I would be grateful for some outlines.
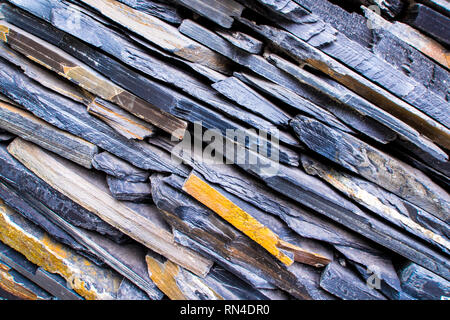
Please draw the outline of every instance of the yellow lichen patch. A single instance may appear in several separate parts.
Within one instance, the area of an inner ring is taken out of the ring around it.
[[[224,298],[218,294],[204,282],[204,280],[179,266],[169,260],[163,263],[152,257],[147,254],[146,259],[149,276],[162,292],[168,296],[171,300],[190,300],[204,298],[208,300],[223,300]]]
[[[168,259],[164,264],[151,257],[147,255],[146,259],[148,270],[149,275],[151,279],[157,286],[160,290],[172,300],[188,300],[181,291],[176,282],[176,277],[180,271],[180,267],[169,260]]]
[[[120,285],[121,278],[112,273],[112,271],[89,264],[86,259],[82,257],[72,250],[60,244],[53,240],[45,233],[27,221],[0,201],[0,241],[1,241],[21,253],[30,261],[49,272],[61,275],[68,283],[70,287],[83,297],[90,300],[105,299],[113,299]]]
[[[9,28],[3,25],[0,25],[0,40],[4,42],[7,42],[8,41],[7,36],[9,33]]]
[[[17,282],[14,278],[9,272],[11,269],[7,266],[0,263],[0,289],[1,289],[20,299],[25,300],[44,300],[40,297],[39,297],[33,292],[25,287],[21,284]]]
[[[263,247],[269,252],[286,265],[291,265],[294,261],[282,252],[277,247],[280,241],[278,236],[228,199],[201,179],[192,173],[184,183],[183,190],[215,212],[231,224]]]

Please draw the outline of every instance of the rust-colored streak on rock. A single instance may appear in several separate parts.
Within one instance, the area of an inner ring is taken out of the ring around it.
[[[193,173],[192,173],[184,183],[183,190],[202,203],[263,247],[270,253],[287,266],[291,265],[295,261],[280,250],[283,249],[292,253],[300,262],[321,267],[330,262],[327,258],[309,252],[282,240],[273,232],[249,214],[240,208],[208,184]]]

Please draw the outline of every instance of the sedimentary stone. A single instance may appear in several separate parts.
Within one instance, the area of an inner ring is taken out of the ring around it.
[[[331,167],[326,166],[314,159],[306,156],[302,156],[302,164],[306,171],[310,174],[318,176],[352,199],[389,221],[393,223],[439,248],[446,253],[450,253],[450,243],[448,239],[450,235],[450,230],[447,224],[407,201],[402,199],[370,182],[353,175],[348,174]]]
[[[375,183],[389,191],[425,210],[436,217],[447,223],[450,221],[450,197],[447,192],[438,186],[422,172],[348,134],[334,130],[314,120],[299,116],[293,120],[292,125],[299,137],[310,149]]]
[[[213,88],[228,98],[234,101],[249,111],[259,115],[276,125],[286,126],[291,118],[291,117],[277,106],[236,78],[234,76],[222,81],[217,82],[212,85]]]
[[[428,7],[421,4],[415,4],[408,9],[408,14],[406,18],[406,22],[412,26],[428,34],[436,39],[446,45],[450,45],[450,33],[448,29],[448,25],[450,24],[450,18]]]
[[[153,254],[149,254],[146,258],[149,276],[168,297],[173,300],[238,300],[242,299],[261,300],[269,299],[257,289],[250,286],[224,269],[218,266],[213,266],[208,274],[205,278],[201,278],[193,274],[170,261],[167,260],[160,256]]]
[[[437,102],[430,107],[430,103],[435,95],[431,94],[429,90],[423,89],[416,89],[421,92],[419,98],[410,85],[408,93],[415,102],[414,107],[402,100],[404,96],[398,97],[368,80],[371,76],[364,73],[359,74],[335,60],[329,52],[317,49],[321,45],[305,42],[299,37],[285,31],[266,25],[257,25],[247,20],[239,20],[270,40],[279,48],[298,61],[309,65],[329,75],[334,79],[363,97],[372,102],[401,120],[412,125],[434,141],[448,148],[450,131],[445,125],[449,119],[445,112],[448,102]],[[407,86],[410,80],[397,79],[395,84],[393,78],[388,78],[390,82],[400,90],[402,86]],[[356,51],[351,55],[347,53],[347,57],[358,56],[352,63],[365,57]],[[383,78],[387,78],[387,69],[382,69],[376,74]],[[418,101],[429,98],[427,103],[417,106]],[[364,69],[374,73],[376,68],[368,67]],[[319,34],[328,39],[326,31]],[[369,58],[364,58],[367,63],[371,63]],[[396,69],[395,71],[396,76],[400,74]],[[346,53],[343,48],[340,53]],[[359,67],[364,67],[362,62]],[[380,58],[374,58],[377,62]],[[439,120],[432,119],[432,116]],[[325,46],[329,48],[334,46]],[[348,49],[352,51],[357,49]],[[321,39],[319,36],[315,38]]]
[[[324,96],[320,97],[321,93],[316,90],[308,93],[303,87],[303,90],[300,83],[294,84],[289,89],[273,82],[255,76],[245,72],[234,73],[235,77],[265,93],[272,96],[289,105],[313,117],[345,132],[352,132],[352,128],[368,136],[380,141],[387,141],[391,139],[392,135],[392,131],[378,122],[352,109],[350,109]]]
[[[182,180],[174,176],[168,178],[152,175],[152,181],[153,199],[158,207],[163,213],[167,221],[176,229],[175,238],[186,245],[211,257],[215,262],[258,288],[273,288],[274,285],[288,292],[296,297],[307,299],[309,295],[304,286],[281,262],[277,262],[267,251],[215,215],[212,211],[200,205],[196,201],[166,183],[176,183],[181,190]],[[195,226],[198,225],[202,225],[201,229]]]
[[[0,102],[0,127],[24,139],[39,145],[44,148],[87,168],[92,168],[92,162],[93,158],[98,152],[98,147],[93,144],[50,125],[31,114],[8,104]]]
[[[8,184],[23,195],[30,195],[38,201],[44,204],[50,209],[61,217],[75,226],[83,228],[88,230],[92,230],[105,235],[118,242],[123,241],[124,235],[120,232],[99,218],[94,214],[73,202],[62,194],[52,188],[47,184],[36,176],[8,153],[5,146],[0,145],[0,179]]]
[[[88,105],[88,110],[89,113],[94,115],[106,123],[122,135],[128,139],[143,140],[156,134],[156,128],[150,124],[136,117],[115,105],[104,100],[98,98]]]
[[[117,104],[126,110],[131,112],[137,116],[150,122],[170,133],[177,130],[185,128],[185,124],[180,120],[162,112],[131,93],[116,85],[86,65],[51,44],[45,42],[21,29],[3,22],[0,26],[0,31],[4,35],[3,39],[7,43],[14,49],[24,54],[31,59],[73,82],[82,88],[104,99]]]
[[[94,299],[98,300],[115,298],[116,292],[122,278],[109,269],[98,267],[65,246],[55,241],[47,234],[27,221],[16,213],[0,202],[0,240],[4,243],[23,254],[27,259],[43,268],[47,271],[53,273],[57,273],[64,277],[74,291],[87,299]]]
[[[405,291],[407,293],[418,299],[429,300],[447,300],[450,296],[450,282],[413,263],[408,263],[403,266],[399,272],[399,276],[402,283],[402,287]]]
[[[69,287],[66,281],[59,275],[50,273],[26,259],[22,254],[0,242],[0,260],[4,261],[16,271],[45,290],[52,295],[61,300],[80,300],[84,299],[71,289]]]
[[[53,297],[35,284],[14,271],[11,267],[4,263],[0,259],[0,290],[8,293],[14,297],[21,300],[51,300]]]
[[[195,0],[174,0],[177,4],[181,5],[206,18],[225,28],[230,28],[235,20],[230,16],[231,12],[227,12],[223,11],[223,7],[227,7],[227,5],[233,5],[242,11],[244,7],[238,3],[232,0],[221,1],[215,0],[209,0],[208,2]],[[235,13],[240,15],[239,11]]]
[[[131,7],[137,10],[156,17],[170,23],[177,24],[181,23],[182,19],[178,13],[177,8],[167,3],[160,2],[149,0],[118,0],[118,1]]]
[[[211,265],[210,261],[182,246],[175,244],[170,230],[158,223],[158,213],[152,212],[151,207],[148,208],[154,217],[145,216],[137,210],[111,197],[108,190],[103,177],[95,175],[91,172],[87,172],[83,168],[70,163],[55,155],[51,155],[38,147],[22,140],[17,140],[8,146],[8,151],[37,175],[57,190],[88,210],[94,213],[107,222],[139,242],[153,250],[165,256],[184,267],[201,276],[207,273]]]
[[[185,182],[183,186],[183,190],[212,210],[250,238],[259,244],[278,259],[286,265],[289,266],[296,261],[308,264],[315,266],[322,267],[331,261],[323,256],[303,249],[297,246],[283,240],[268,227],[243,210],[215,189],[209,185],[194,173],[192,173]]]
[[[321,287],[331,293],[340,297],[345,300],[386,300],[386,298],[374,289],[369,287],[369,286],[353,274],[348,272],[346,269],[341,266],[336,261],[327,266],[321,277],[320,284]]]
[[[370,20],[373,25],[382,28],[379,32],[389,31],[389,33],[413,47],[425,55],[429,57],[448,69],[450,69],[449,51],[444,46],[430,38],[425,36],[421,33],[408,25],[397,21],[392,23],[385,20],[375,13],[367,8],[363,8],[365,16]],[[390,50],[395,50],[391,45]],[[376,49],[379,45],[375,45]],[[389,51],[385,49],[384,51]]]
[[[151,188],[149,182],[133,182],[116,178],[114,177],[108,176],[107,179],[108,186],[111,193],[114,198],[121,201],[143,202],[151,200]]]
[[[143,169],[153,169],[155,170],[180,172],[180,169],[170,164],[170,160],[163,153],[151,148],[145,143],[139,143],[134,141],[130,141],[118,134],[111,128],[108,125],[88,114],[84,106],[61,96],[50,91],[29,79],[19,71],[0,60],[1,67],[0,71],[1,77],[0,83],[1,83],[0,89],[3,93],[22,105],[29,111],[39,118],[62,130],[67,131],[96,145],[111,153],[116,155]]]
[[[133,166],[127,162],[107,152],[102,152],[95,156],[92,163],[94,168],[104,172],[108,175],[124,180],[132,182],[144,182],[149,180],[150,173]]]
[[[260,41],[249,35],[240,31],[234,31],[219,29],[221,30],[216,30],[217,33],[236,47],[241,49],[249,53],[258,54],[262,53],[263,48],[264,44]]]
[[[207,48],[185,37],[178,32],[176,28],[154,17],[135,10],[116,1],[102,0],[99,1],[85,0],[80,1],[96,10],[97,10],[103,15],[122,25],[122,26],[143,37],[149,41],[170,52],[192,62],[197,62],[218,71],[227,71],[227,61]],[[21,7],[25,8],[23,3]]]

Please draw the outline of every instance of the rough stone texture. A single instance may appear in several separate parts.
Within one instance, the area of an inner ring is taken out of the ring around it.
[[[36,116],[58,128],[67,131],[92,143],[130,162],[135,165],[144,169],[180,172],[181,170],[170,164],[170,160],[168,156],[164,157],[163,153],[153,149],[144,144],[128,140],[122,136],[118,134],[110,127],[101,121],[88,114],[84,106],[65,98],[50,91],[29,79],[19,71],[1,61],[0,62],[2,67],[0,72],[1,76],[1,83],[0,90],[6,95],[18,103],[22,105]],[[59,115],[57,118],[53,115]]]
[[[93,144],[52,126],[29,113],[13,106],[0,102],[0,127],[1,127],[18,136],[41,146],[87,168],[91,168],[93,158],[98,152],[98,147]]]
[[[143,202],[151,200],[151,188],[149,182],[133,182],[120,179],[114,177],[108,176],[107,179],[108,186],[111,193],[114,198],[121,201]]]
[[[320,286],[329,292],[340,297],[345,300],[385,300],[386,298],[375,290],[368,287],[367,284],[354,275],[350,273],[336,262],[327,266],[321,277]]]
[[[450,296],[450,282],[413,263],[409,263],[402,267],[399,273],[399,276],[402,283],[402,288],[409,294],[417,299],[434,300],[439,300],[448,299]]]
[[[402,199],[367,181],[356,176],[351,175],[322,164],[314,159],[306,156],[302,156],[302,164],[306,171],[310,174],[318,176],[352,199],[389,221],[393,223],[439,248],[448,255],[450,251],[450,241],[449,243],[450,230],[447,224],[407,201]]]
[[[107,152],[103,152],[96,155],[93,160],[92,164],[95,169],[105,172],[107,175],[115,177],[124,180],[132,182],[143,182],[148,181],[150,174],[148,171],[144,171],[113,155]]]
[[[120,242],[124,237],[122,233],[115,229],[92,213],[73,202],[68,198],[51,187],[36,176],[19,162],[10,155],[4,146],[0,145],[0,179],[11,184],[11,186],[22,194],[28,194],[42,203],[45,203],[47,207],[63,218],[67,221],[74,225],[88,230],[92,230],[108,236],[115,240]]]
[[[171,5],[166,3],[148,0],[118,0],[118,1],[131,7],[136,10],[141,11],[147,14],[149,14],[170,23],[177,24],[181,23],[182,19],[177,11],[177,8]]]
[[[450,195],[420,171],[352,136],[332,129],[314,120],[303,117],[297,117],[291,124],[302,141],[312,150],[371,181],[391,192],[425,210],[446,223],[450,222]]]
[[[409,8],[408,12],[408,16],[406,18],[406,22],[412,26],[424,32],[433,37],[444,44],[448,46],[450,45],[450,31],[448,30],[448,26],[450,23],[450,19],[444,15],[439,13],[428,7],[421,4],[416,4]]]

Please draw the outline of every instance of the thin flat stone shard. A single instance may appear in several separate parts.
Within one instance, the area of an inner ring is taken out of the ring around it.
[[[435,157],[446,158],[437,146],[430,145],[429,141],[413,128],[361,97],[350,90],[344,87],[325,80],[318,77],[273,54],[267,57],[269,61],[273,62],[276,66],[292,75],[302,82],[306,83],[322,92],[331,98],[340,102],[352,108],[365,115],[371,116],[374,119],[384,124],[399,135],[400,137],[428,153],[433,154]],[[391,142],[396,138],[393,136],[390,141],[384,141],[384,143]]]
[[[0,127],[24,139],[32,142],[48,150],[56,153],[63,157],[72,161],[88,169],[92,168],[92,161],[94,157],[98,152],[98,147],[93,144],[50,125],[31,114],[8,104],[0,102]]]
[[[248,164],[239,166],[250,173],[257,176],[265,182],[267,186],[300,204],[307,207],[339,224],[344,226],[416,263],[445,278],[450,279],[447,257],[412,237],[394,228],[383,220],[368,214],[324,183],[295,168],[279,165],[276,173],[263,167]]]
[[[5,262],[15,270],[31,281],[35,283],[52,295],[61,300],[82,300],[83,298],[70,288],[65,280],[59,275],[50,273],[26,259],[22,254],[0,242],[0,260]]]
[[[402,287],[405,291],[405,292],[418,299],[429,300],[447,300],[450,296],[450,282],[425,269],[414,263],[408,263],[399,270],[399,276],[402,283]]]
[[[407,102],[444,125],[450,127],[450,118],[446,112],[449,103],[439,96],[411,78],[397,71],[397,69],[356,42],[351,40],[315,15],[299,6],[296,14],[300,21],[296,23],[285,23],[281,21],[273,21],[306,43],[353,69],[367,79],[382,87],[397,97]],[[351,74],[343,71],[342,66],[333,66],[317,59],[318,55],[309,53],[298,61],[303,62],[321,70],[364,97],[370,98],[368,88],[372,93],[372,99],[376,88],[370,88],[359,79],[351,80]],[[377,103],[376,98],[372,102]]]
[[[87,103],[91,98],[90,94],[73,84],[67,81],[63,80],[57,75],[46,69],[41,68],[38,64],[33,62],[17,52],[13,50],[4,42],[0,42],[0,56],[14,65],[20,68],[27,76],[45,87],[70,99],[80,103]],[[20,108],[19,104],[15,104],[11,99],[6,98],[4,102],[12,104]]]
[[[48,153],[36,146],[22,140],[17,140],[8,146],[8,151],[37,175],[72,200],[100,217],[132,238],[153,250],[163,255],[201,276],[207,273],[211,265],[210,261],[185,248],[174,243],[172,234],[162,228],[155,222],[143,216],[137,211],[112,198],[107,188],[104,184],[104,179],[84,170],[80,167],[67,162],[63,159]]]
[[[240,19],[240,21],[271,41],[278,47],[295,59],[301,63],[305,63],[329,75],[338,82],[347,87],[399,119],[417,128],[423,134],[431,139],[435,142],[447,148],[450,148],[450,130],[444,125],[428,116],[426,110],[423,112],[409,104],[350,69],[340,63],[320,50],[290,33],[267,25],[258,25],[247,20]],[[449,118],[443,111],[446,110],[445,102],[443,106],[436,104],[432,108],[442,116],[444,120]],[[385,74],[384,69],[376,74]],[[398,80],[398,83],[408,83]]]
[[[150,148],[147,144],[130,141],[117,133],[107,125],[101,121],[88,114],[84,106],[61,96],[50,91],[29,79],[19,71],[8,65],[1,60],[0,65],[1,83],[0,90],[14,100],[22,105],[29,111],[39,118],[58,128],[88,141],[109,152],[126,160],[135,165],[144,169],[153,169],[157,171],[169,171],[180,172],[181,169],[171,164],[170,158],[158,150]],[[57,117],[53,116],[56,114],[60,115]]]
[[[216,35],[207,29],[189,20],[184,20],[179,28],[181,32],[186,34],[203,43],[214,50],[223,54],[233,60],[245,66],[277,83],[280,77],[282,78],[281,82],[284,83],[285,73],[279,75],[280,70],[260,56],[245,54],[228,46],[225,40]],[[374,111],[378,111],[376,115],[378,120],[383,120],[388,129],[393,123],[398,127],[403,127],[402,134],[413,135],[409,139],[415,142],[421,148],[432,154],[439,159],[447,159],[448,157],[446,153],[428,140],[421,137],[417,137],[418,133],[411,128],[405,127],[404,124],[388,114],[375,109]],[[440,132],[436,139],[440,142],[444,142],[445,145],[450,143],[450,139],[443,139]],[[442,130],[447,130],[450,138],[450,131],[444,127],[442,125]],[[272,40],[279,39],[277,38],[269,38]],[[254,26],[251,22],[248,26]],[[415,113],[419,111],[413,108]],[[293,86],[296,87],[295,83]]]
[[[107,152],[102,152],[94,156],[92,164],[95,169],[105,172],[107,175],[116,177],[116,178],[132,182],[147,182],[150,175],[149,171],[142,170],[115,156]]]
[[[442,62],[446,60],[445,54],[447,50],[437,42],[406,25],[397,21],[392,24],[383,18],[379,9],[382,3],[378,0],[378,6],[367,4],[371,7],[354,8],[359,12],[349,12],[345,9],[327,0],[297,0],[296,2],[315,14],[341,32],[347,37],[367,48],[399,70],[434,92],[445,98],[447,94],[448,71],[442,69],[416,49],[422,48],[434,57],[440,57]],[[417,44],[418,39],[419,46],[411,45],[411,40]],[[359,14],[360,10],[364,11],[365,15]],[[400,29],[403,36],[398,37]]]
[[[190,95],[203,101],[221,110],[225,111],[232,116],[242,119],[246,118],[245,114],[219,97],[205,84],[190,74],[172,65],[166,63],[164,59],[159,59],[150,55],[141,48],[130,42],[128,38],[112,30],[107,28],[98,21],[82,12],[74,6],[59,4],[58,10],[54,11],[52,17],[43,15],[39,16],[56,27],[89,44],[108,53],[129,66],[141,71],[151,77],[173,85]],[[51,27],[49,31],[55,38],[57,34],[60,40],[55,40],[51,37],[44,37],[47,41],[63,49],[70,54],[88,64],[93,69],[104,64],[110,67],[98,69],[103,75],[110,78],[122,87],[134,93],[137,88],[147,86],[151,87],[158,91],[161,96],[167,96],[161,86],[155,88],[139,74],[128,68],[122,66],[99,52],[94,51],[82,43],[74,39],[68,40],[65,34]],[[169,55],[144,43],[140,40],[132,38],[139,43],[165,57]],[[72,15],[80,15],[81,24],[66,24]],[[31,32],[31,25],[36,23],[32,18],[23,27]],[[251,124],[258,124],[258,119],[247,116]],[[161,103],[160,99],[147,100],[157,106]],[[33,35],[43,37],[44,35],[37,30]],[[122,98],[119,102],[128,102],[127,99]],[[13,8],[9,13],[18,13]],[[149,98],[148,95],[140,96],[142,98]],[[91,59],[84,59],[87,54]],[[261,123],[260,128],[264,127],[265,123]],[[93,60],[98,63],[91,64]],[[44,10],[42,3],[40,8]],[[199,65],[195,69],[200,70]],[[97,36],[100,32],[102,37]],[[10,9],[6,6],[4,10]],[[136,79],[132,82],[130,78]],[[124,108],[130,110],[129,106]]]
[[[377,140],[386,141],[390,139],[392,131],[378,122],[353,110],[339,104],[330,99],[328,99],[319,104],[309,100],[299,95],[299,90],[289,89],[273,82],[244,72],[239,73],[234,73],[234,76],[249,85],[303,112],[313,117],[345,132],[352,132],[352,128],[364,134]]]
[[[0,180],[0,199],[10,208],[28,220],[41,228],[46,232],[52,235],[55,240],[64,244],[78,252],[80,251],[89,253],[89,251],[74,238],[45,216],[29,203],[21,198],[19,193],[4,182]]]
[[[445,0],[421,0],[421,2],[434,9],[437,10],[448,17],[450,17],[450,4]]]
[[[449,50],[439,43],[430,38],[427,37],[408,25],[397,21],[392,23],[385,20],[375,13],[367,8],[363,7],[365,16],[370,20],[373,25],[381,26],[383,29],[388,31],[401,40],[410,45],[448,69],[450,69],[450,55]]]
[[[174,176],[166,178],[160,176],[152,175],[153,200],[164,215],[166,220],[178,231],[174,233],[176,239],[182,243],[209,256],[217,263],[226,269],[242,278],[247,282],[258,288],[268,288],[273,289],[274,285],[301,299],[310,299],[309,295],[302,284],[283,264],[279,262],[263,248],[235,229],[207,208],[202,206],[198,202],[169,185],[164,181],[176,183],[181,190],[183,180]],[[200,223],[201,229],[197,227]]]
[[[178,93],[178,92],[154,82],[112,60],[107,56],[96,51],[88,46],[78,43],[76,47],[73,44],[73,40],[69,41],[64,40],[65,36],[59,33],[58,40],[45,38],[63,47],[66,51],[87,63],[92,67],[106,74],[112,78],[123,87],[133,92],[150,103],[156,105],[167,113],[191,122],[202,121],[202,125],[208,129],[218,129],[226,136],[226,129],[231,129],[245,131],[244,127],[225,117],[221,114],[209,109],[195,101]],[[258,117],[243,111],[229,104],[218,103],[217,108],[221,109],[226,108],[232,111],[227,111],[228,114],[235,114],[236,117],[241,118],[255,126],[270,134],[273,128],[269,128],[265,125],[261,126],[261,122],[268,122]],[[298,155],[293,151],[283,146],[279,146],[281,162],[296,166],[299,164],[298,159]],[[280,140],[288,144],[298,146],[298,141],[291,136],[281,131],[279,136]],[[137,165],[137,160],[128,156],[121,156],[136,166],[142,167],[148,161],[141,161]],[[251,139],[248,143],[260,142],[264,144],[260,137],[254,135],[255,139]],[[180,139],[184,134],[184,129],[175,131]],[[40,30],[34,25],[34,33],[41,34]],[[82,53],[77,49],[80,45],[83,49]],[[21,18],[29,19],[31,17],[21,16]],[[7,11],[11,13],[15,15],[15,11]],[[97,143],[101,147],[107,150],[106,148]],[[247,147],[255,147],[252,144]],[[144,169],[152,169],[145,166]]]
[[[405,19],[406,23],[428,34],[444,44],[448,46],[450,45],[450,33],[448,29],[448,25],[450,24],[450,18],[428,7],[421,4],[415,4],[409,8],[407,17]]]
[[[128,294],[129,299],[133,295],[138,293],[140,288],[146,292],[149,297],[158,300],[162,298],[162,294],[150,280],[145,272],[144,261],[146,250],[135,243],[125,244],[118,244],[94,232],[75,227],[48,208],[28,195],[23,195],[24,199],[37,210],[40,214],[49,219],[56,225],[73,237],[79,243],[83,245],[84,250],[91,256],[109,266],[123,276],[129,278],[132,283],[127,285],[127,290],[122,295]]]
[[[25,55],[30,59],[55,72],[61,76],[73,82],[84,89],[106,100],[119,105],[123,108],[148,121],[170,133],[177,130],[185,128],[185,124],[178,119],[164,113],[120,87],[111,82],[86,65],[49,43],[45,43],[38,38],[16,27],[3,22],[0,26],[0,33],[5,35],[1,38],[14,49]]]
[[[302,156],[302,163],[307,173],[318,176],[352,199],[389,221],[395,224],[439,248],[449,255],[450,251],[450,242],[448,239],[450,235],[450,230],[447,224],[436,218],[425,211],[404,200],[365,180],[324,165],[312,158],[306,156]]]
[[[227,61],[221,56],[194,41],[190,40],[179,33],[176,28],[154,17],[135,10],[114,0],[102,0],[98,1],[88,0],[82,0],[81,2],[97,10],[103,15],[118,23],[124,27],[166,50],[187,60],[201,64],[217,71],[226,73],[227,69]],[[21,8],[26,8],[22,4]]]
[[[356,269],[364,281],[368,284],[374,287],[381,293],[386,297],[391,300],[415,300],[415,298],[404,292],[402,288],[398,287],[399,288],[394,288],[390,286],[380,277],[378,272],[375,267],[371,268],[367,268],[357,263],[350,262]],[[399,283],[401,281],[397,279]],[[377,280],[380,279],[380,281]]]
[[[295,235],[289,233],[277,219],[269,219],[266,213],[277,216],[301,237],[323,241],[332,245],[349,259],[369,268],[369,266],[375,266],[380,272],[380,277],[392,288],[399,291],[400,283],[388,255],[384,253],[374,244],[328,220],[323,218],[312,212],[289,201],[260,183],[256,181],[233,166],[201,163],[182,155],[177,155],[181,158],[207,181],[214,185],[217,190],[220,185],[221,194],[226,194],[226,197],[261,221],[275,229],[274,231],[288,241],[296,239]],[[174,148],[166,139],[153,139],[149,141],[170,151]],[[305,248],[328,256],[317,244]],[[304,241],[298,240],[295,245],[303,247]]]
[[[0,240],[21,253],[32,262],[42,267],[47,271],[53,273],[57,273],[64,277],[75,291],[86,299],[101,300],[109,300],[114,299],[121,279],[117,274],[110,270],[96,266],[87,260],[63,245],[51,239],[49,235],[32,225],[6,206],[0,200]]]
[[[450,197],[447,192],[438,186],[422,172],[402,162],[354,137],[345,133],[334,130],[314,120],[303,117],[296,117],[291,124],[301,140],[312,150],[375,183],[389,191],[425,210],[448,224],[450,220]]]
[[[314,265],[323,266],[331,261],[324,257],[300,248],[281,239],[274,232],[237,206],[232,202],[193,173],[192,173],[185,182],[183,186],[183,190],[208,207],[260,245],[286,265],[289,266],[296,260],[297,261]],[[291,256],[288,255],[284,252],[289,252]]]
[[[185,7],[202,16],[210,20],[215,23],[224,28],[229,28],[233,25],[234,19],[225,12],[221,10],[220,6],[216,5],[221,3],[221,1],[214,0],[210,0],[209,3],[204,1],[198,0],[173,0],[178,4]],[[226,0],[225,3],[234,1],[230,0]]]
[[[118,200],[122,201],[143,202],[151,200],[151,188],[149,182],[133,182],[120,179],[114,177],[108,176],[107,181],[109,189],[113,197]]]
[[[261,54],[265,43],[247,34],[240,31],[235,31],[225,30],[219,29],[221,30],[216,30],[217,34],[218,34],[236,47],[241,49],[249,53],[254,54]]]
[[[118,243],[123,242],[124,238],[124,234],[112,227],[94,214],[73,202],[62,194],[55,190],[31,172],[7,152],[6,146],[0,145],[0,176],[1,180],[6,181],[13,188],[22,194],[31,196],[41,203],[45,203],[47,207],[67,221],[74,225],[88,230],[92,230],[107,236]]]
[[[336,262],[333,262],[327,266],[321,277],[320,284],[321,287],[331,293],[340,297],[345,300],[386,300],[386,298],[374,289],[369,287],[369,286],[353,274],[350,273]]]
[[[0,259],[0,289],[7,292],[16,298],[22,300],[51,300],[54,298],[46,292],[35,284],[22,276],[16,272],[11,267],[4,263]]]
[[[88,112],[96,116],[105,122],[125,137],[129,139],[143,140],[156,134],[156,128],[150,124],[136,117],[115,105],[101,99],[97,98],[88,106]]]
[[[236,78],[231,77],[223,81],[217,82],[212,85],[213,88],[228,98],[236,102],[240,105],[244,107],[249,111],[257,114],[276,125],[286,126],[291,118],[288,114],[261,95]]]
[[[249,300],[267,300],[268,298],[257,289],[250,286],[229,272],[218,266],[213,266],[208,274],[205,278],[200,278],[170,261],[154,254],[148,254],[146,257],[148,272],[151,278],[166,295],[172,300]]]
[[[156,17],[170,23],[175,24],[180,24],[182,20],[181,16],[178,12],[176,7],[166,3],[149,0],[117,0],[120,2],[132,8],[145,13]]]

